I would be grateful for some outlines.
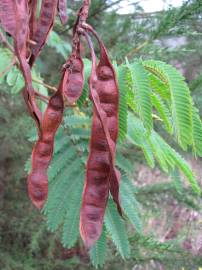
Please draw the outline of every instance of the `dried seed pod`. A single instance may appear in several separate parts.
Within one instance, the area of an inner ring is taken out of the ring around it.
[[[17,56],[20,63],[20,68],[22,71],[25,81],[25,87],[23,93],[26,104],[29,112],[32,117],[35,120],[39,134],[40,132],[41,113],[36,104],[34,90],[32,86],[32,81],[30,68],[27,62],[26,56],[27,54],[27,41],[29,34],[29,12],[28,3],[26,0],[12,1],[7,0],[0,2],[0,18],[2,25],[7,32],[13,36],[15,52]]]
[[[29,0],[29,4],[28,2],[29,8],[29,36],[30,40],[32,40],[35,32],[36,31],[37,23],[37,19],[36,15],[37,11],[37,7],[38,1],[36,0]]]
[[[54,146],[54,138],[57,130],[62,121],[63,115],[64,105],[63,96],[64,82],[66,82],[68,75],[68,71],[64,71],[61,81],[60,85],[57,91],[50,99],[48,103],[47,108],[44,114],[41,126],[42,126],[42,134],[36,143],[33,149],[32,156],[32,168],[30,173],[28,177],[28,192],[31,199],[33,203],[37,208],[41,209],[46,201],[48,194],[48,181],[47,170],[50,162],[52,158]]]
[[[84,65],[82,60],[79,54],[77,52],[77,54],[74,58],[74,55],[70,60],[68,64],[71,72],[69,75],[69,79],[64,89],[64,96],[69,104],[71,105],[76,102],[79,98],[81,96],[84,84]]]
[[[109,193],[109,177],[110,167],[109,156],[108,151],[97,151],[94,147],[96,141],[96,145],[99,145],[99,141],[106,140],[105,139],[105,135],[103,131],[99,134],[99,140],[97,142],[95,136],[95,132],[101,124],[99,119],[94,111],[93,115],[91,136],[90,149],[89,157],[87,163],[86,177],[82,200],[82,205],[80,215],[80,233],[86,247],[91,247],[100,236],[102,229],[104,215],[108,199]]]
[[[35,42],[35,44],[32,44],[31,47],[32,54],[29,61],[30,65],[32,66],[35,61],[36,58],[45,44],[46,41],[48,37],[50,30],[52,29],[56,13],[58,0],[42,0],[42,4],[40,14],[39,20],[37,26],[37,28],[34,34],[33,39]]]
[[[10,35],[14,37],[16,34],[16,19],[15,10],[16,6],[14,1],[12,0],[3,0],[5,1],[0,1],[0,22],[5,31],[6,32],[10,34]]]
[[[62,23],[62,24],[66,24],[68,20],[67,13],[67,4],[66,0],[58,0],[58,6],[57,6],[60,19]]]
[[[58,128],[62,121],[64,108],[64,93],[67,88],[67,81],[71,86],[71,81],[75,79],[72,76],[72,70],[69,64],[71,62],[72,54],[63,66],[67,67],[63,69],[63,73],[61,81],[59,87],[57,91],[50,99],[48,103],[47,108],[45,112],[42,120],[41,127],[42,133],[35,145],[33,149],[32,158],[32,168],[30,173],[28,177],[28,189],[29,195],[34,205],[38,208],[42,208],[47,198],[48,192],[48,181],[47,170],[50,162],[52,158],[54,147],[54,138]]]
[[[80,233],[82,238],[84,242],[87,247],[91,247],[100,236],[102,229],[103,220],[108,198],[109,194],[109,180],[110,166],[108,149],[104,131],[100,120],[95,107],[93,105],[93,115],[90,140],[89,155],[86,168],[86,176],[82,199],[82,205],[80,213]],[[89,83],[90,93],[92,96],[92,91],[94,91],[94,82],[96,79],[96,59],[92,44],[89,37],[86,33],[85,36],[89,44],[91,51],[92,63],[92,67],[91,74],[89,79]]]
[[[102,108],[105,112],[107,116],[107,127],[111,138],[114,143],[114,147],[115,148],[111,147],[111,152],[113,167],[111,171],[110,182],[110,191],[120,213],[121,213],[121,208],[119,198],[119,192],[120,172],[115,167],[115,153],[116,149],[115,147],[117,142],[118,134],[118,108],[119,100],[118,85],[116,80],[116,76],[112,65],[110,61],[104,44],[100,41],[101,50],[100,61],[97,67],[97,74],[99,83],[97,85],[97,92],[99,96]],[[109,108],[114,108],[113,113]]]
[[[92,67],[91,75],[89,79],[90,97],[93,103],[93,116],[91,136],[90,145],[89,149],[90,149],[89,157],[87,163],[85,184],[83,193],[82,204],[80,215],[80,234],[86,246],[91,247],[99,238],[101,234],[104,215],[107,203],[110,187],[113,192],[113,195],[118,197],[117,190],[118,192],[117,186],[111,186],[111,181],[114,185],[114,177],[119,177],[117,170],[115,169],[114,162],[115,148],[116,138],[112,139],[110,135],[108,123],[107,114],[102,107],[98,93],[101,89],[102,85],[100,82],[100,74],[98,71],[100,66],[96,67],[96,59],[92,43],[87,33],[83,32],[91,49]],[[118,208],[121,214],[121,208],[118,201],[116,201]],[[115,117],[117,113],[113,112],[113,116]]]
[[[110,191],[112,195],[113,199],[117,205],[118,210],[120,214],[122,213],[120,204],[119,199],[119,192],[120,172],[115,167],[115,158],[116,144],[118,136],[118,116],[119,96],[118,85],[115,72],[110,60],[106,49],[103,43],[96,32],[91,26],[84,23],[83,25],[88,31],[92,32],[98,41],[101,50],[100,55],[100,60],[96,70],[98,81],[96,85],[96,89],[100,102],[100,110],[104,110],[106,114],[106,123],[107,127],[106,128],[109,132],[110,138],[112,142],[108,141],[109,147],[110,145],[111,161],[113,167],[111,171],[110,184]]]
[[[23,14],[27,14],[27,20],[21,20],[21,22],[17,22],[17,37],[14,41],[16,54],[19,60],[20,64],[20,68],[22,72],[25,82],[25,86],[23,90],[23,94],[25,102],[27,106],[27,108],[31,116],[35,121],[37,128],[39,136],[41,135],[41,128],[42,114],[38,107],[36,103],[34,89],[32,85],[32,79],[31,70],[26,58],[28,50],[27,46],[27,42],[26,42],[29,35],[29,30],[24,27],[28,25],[28,8],[26,13]],[[18,13],[19,15],[22,11],[22,9],[20,10],[19,8]]]

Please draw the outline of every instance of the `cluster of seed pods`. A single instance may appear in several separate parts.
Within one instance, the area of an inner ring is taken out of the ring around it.
[[[29,26],[28,28],[29,20],[29,6],[27,2],[22,0],[16,1],[6,0],[8,1],[0,1],[0,20],[3,27],[6,32],[13,37],[14,43],[14,50],[17,57],[19,61],[19,65],[24,77],[25,83],[25,87],[23,91],[24,99],[31,117],[35,120],[38,132],[40,134],[41,111],[39,110],[35,101],[35,95],[34,90],[32,86],[32,80],[30,67],[27,61],[26,55],[27,57],[28,46],[27,42],[29,35]]]
[[[0,21],[5,31],[13,37],[15,47],[14,48],[15,53],[19,61],[19,67],[23,74],[25,82],[25,86],[23,90],[24,99],[30,114],[35,121],[38,133],[38,138],[34,146],[32,154],[32,164],[30,173],[28,177],[28,189],[29,195],[33,203],[37,208],[41,209],[46,201],[48,194],[48,180],[47,171],[53,155],[55,134],[62,121],[65,104],[70,105],[74,104],[81,96],[84,83],[84,65],[80,53],[80,42],[81,36],[84,36],[91,51],[92,65],[91,74],[89,80],[89,96],[93,106],[93,113],[89,151],[89,155],[86,166],[86,174],[80,214],[80,234],[87,248],[91,247],[100,237],[102,230],[103,221],[108,199],[110,192],[121,216],[122,212],[119,200],[119,188],[120,174],[115,165],[115,160],[116,146],[118,134],[118,113],[119,95],[117,82],[115,72],[110,60],[106,49],[102,41],[92,27],[86,24],[90,4],[90,0],[84,0],[83,4],[78,13],[77,19],[73,29],[73,39],[72,52],[63,66],[61,78],[58,89],[50,98],[44,115],[39,109],[35,100],[35,91],[32,85],[31,69],[36,59],[46,42],[49,32],[52,29],[57,9],[62,22],[66,23],[67,19],[66,12],[66,1],[62,0],[42,0],[39,18],[37,18],[36,13],[39,2],[36,0],[8,0],[0,1]],[[99,44],[100,50],[100,57],[98,65],[96,62],[96,57],[91,39],[89,33],[93,34],[96,38]]]
[[[76,96],[75,101],[82,92],[83,84],[83,63],[79,55],[79,51],[73,52],[65,63],[65,67],[62,73],[62,77],[57,91],[49,100],[46,111],[43,115],[37,105],[35,98],[35,91],[32,84],[31,68],[44,45],[47,39],[49,33],[53,25],[57,9],[63,23],[66,22],[66,1],[52,0],[42,0],[39,18],[37,18],[37,8],[40,2],[36,0],[6,0],[0,2],[0,22],[6,32],[13,37],[14,43],[14,51],[19,61],[18,65],[23,74],[25,82],[25,86],[22,92],[29,112],[33,119],[35,120],[38,133],[38,139],[33,149],[32,156],[32,166],[31,171],[28,177],[28,189],[29,195],[34,205],[38,208],[42,208],[47,197],[48,193],[48,181],[47,172],[48,166],[52,158],[55,134],[62,120],[64,107],[64,99],[71,100]],[[76,90],[72,80],[78,81]]]

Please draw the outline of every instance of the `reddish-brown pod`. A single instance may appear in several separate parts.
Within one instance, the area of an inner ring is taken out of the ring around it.
[[[6,32],[10,34],[10,35],[14,37],[16,32],[16,23],[15,6],[15,2],[12,0],[1,0],[0,3],[0,22],[5,31]]]
[[[110,164],[109,152],[106,138],[100,118],[97,112],[97,109],[93,103],[93,117],[91,131],[91,136],[89,150],[89,155],[86,167],[86,175],[85,182],[82,199],[82,206],[80,212],[80,233],[86,247],[90,248],[99,238],[101,234],[102,230],[103,220],[109,194],[109,190]],[[94,97],[96,78],[96,59],[91,41],[88,35],[85,35],[91,49],[92,64],[92,68],[91,75],[89,79],[90,96]]]
[[[46,41],[48,37],[48,35],[53,26],[54,21],[57,9],[58,0],[42,0],[42,2],[40,14],[39,19],[36,30],[33,37],[33,40],[35,43],[31,45],[32,54],[29,61],[30,65],[32,66],[35,61],[36,58],[45,44]]]
[[[101,234],[102,230],[103,220],[109,194],[109,177],[110,167],[109,156],[108,152],[103,144],[107,144],[106,143],[105,135],[102,129],[100,129],[101,123],[94,110],[93,116],[91,136],[90,149],[89,157],[87,162],[86,177],[82,200],[82,205],[80,213],[80,233],[86,247],[90,248],[99,238]],[[100,130],[98,135],[97,130]],[[99,135],[96,137],[94,136]]]
[[[102,109],[105,111],[107,118],[107,128],[109,132],[111,138],[114,143],[110,150],[111,151],[112,163],[113,168],[111,169],[110,178],[110,191],[112,195],[113,199],[117,205],[119,211],[121,214],[121,208],[119,200],[119,190],[120,174],[117,168],[115,168],[115,158],[116,146],[118,135],[118,113],[119,97],[118,86],[116,78],[115,72],[111,63],[105,47],[103,43],[99,40],[101,50],[100,61],[97,67],[97,73],[98,81],[96,89],[99,97]]]
[[[34,90],[32,86],[32,81],[30,68],[27,62],[26,56],[27,54],[27,41],[29,34],[29,12],[28,3],[26,0],[22,0],[14,1],[6,0],[4,1],[0,1],[0,20],[3,27],[5,31],[9,33],[13,37],[14,43],[14,47],[16,55],[20,63],[20,68],[23,74],[25,81],[25,87],[23,91],[24,98],[29,112],[32,117],[35,121],[38,129],[38,133],[40,133],[41,112],[40,112],[35,101],[35,95]]]
[[[119,189],[120,173],[115,166],[115,156],[118,133],[118,111],[119,95],[115,72],[111,63],[104,45],[97,35],[97,33],[95,33],[99,43],[101,51],[99,64],[96,66],[96,59],[91,40],[87,33],[85,31],[81,31],[85,36],[91,49],[92,65],[92,72],[89,80],[90,96],[93,103],[93,118],[89,156],[87,164],[85,186],[83,194],[82,204],[80,218],[80,230],[81,236],[86,246],[91,247],[101,235],[103,219],[108,197],[109,189],[117,206],[118,211],[122,216],[122,211],[119,199]],[[99,191],[103,184],[102,196],[103,200],[101,199]],[[96,178],[94,175],[92,172],[96,172]],[[92,196],[94,200],[91,199]]]
[[[96,70],[98,80],[96,86],[96,91],[98,95],[100,103],[99,106],[100,106],[99,110],[102,111],[103,109],[106,114],[106,122],[103,122],[103,127],[108,131],[105,131],[109,147],[110,153],[111,164],[112,164],[110,176],[110,191],[112,195],[113,199],[117,205],[118,210],[121,215],[122,213],[119,198],[119,191],[120,173],[116,167],[115,169],[115,159],[116,145],[118,134],[118,115],[119,95],[118,86],[115,72],[110,60],[106,49],[102,41],[97,34],[93,28],[89,25],[84,23],[83,27],[94,34],[94,35],[98,41],[101,51],[100,56],[100,60]],[[109,132],[110,140],[107,135],[107,132]]]
[[[37,24],[37,7],[38,1],[36,0],[29,0],[28,4],[29,6],[29,37],[31,41],[32,41],[34,34],[36,30]]]
[[[42,123],[41,128],[42,126],[42,132],[41,136],[36,143],[33,149],[32,156],[32,168],[30,173],[28,177],[28,192],[32,202],[37,208],[41,209],[46,201],[48,194],[48,181],[47,170],[50,162],[52,158],[54,146],[54,138],[57,130],[62,121],[64,108],[63,93],[64,82],[67,78],[68,74],[68,71],[64,71],[61,82],[59,87],[57,91],[50,99],[43,117]]]
[[[68,64],[69,65],[69,69],[70,71],[68,80],[65,87],[64,88],[64,96],[66,99],[69,105],[71,105],[76,102],[79,98],[81,96],[84,84],[84,65],[82,60],[79,55],[71,57],[71,58]]]
[[[58,12],[60,19],[62,23],[62,24],[66,24],[68,20],[67,13],[67,0],[58,0]]]
[[[28,2],[25,0],[15,0],[16,6],[15,12],[16,20],[16,28],[15,45],[17,53],[20,53],[26,56],[27,46],[27,41],[29,34],[29,15]]]
[[[41,114],[40,110],[39,110],[35,101],[35,95],[34,90],[32,86],[32,81],[30,68],[27,62],[26,56],[27,54],[27,41],[29,33],[29,26],[28,28],[29,16],[28,3],[26,0],[10,1],[1,1],[0,4],[1,6],[0,13],[2,25],[6,31],[7,31],[12,35],[14,42],[14,47],[16,55],[20,63],[20,68],[22,71],[25,81],[25,87],[23,92],[25,101],[29,112],[35,121],[39,132],[40,128]]]
[[[28,24],[28,5],[26,0],[10,1],[12,0],[7,0],[3,1],[0,1],[0,20],[1,24],[5,31],[9,33],[13,38],[14,40],[15,46],[18,50],[23,51],[25,48],[29,29]]]

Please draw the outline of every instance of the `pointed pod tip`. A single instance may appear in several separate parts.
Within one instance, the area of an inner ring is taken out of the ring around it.
[[[43,208],[45,201],[37,201],[39,202],[35,201],[35,203],[33,200],[32,202],[37,209],[41,210]]]
[[[33,196],[33,194],[29,192],[29,196],[32,203],[37,209],[41,210],[43,208],[47,198],[47,196],[46,194],[43,198],[37,199],[37,198]]]
[[[99,237],[95,239],[94,239],[87,237],[88,238],[83,239],[85,238],[82,238],[84,245],[87,250],[89,250],[94,246],[96,242],[99,238]]]
[[[30,189],[28,186],[28,191],[29,197],[32,203],[37,209],[41,210],[44,206],[45,202],[46,202],[48,193],[47,190],[39,191],[40,190],[36,190]]]
[[[87,250],[91,249],[96,242],[99,238],[101,233],[98,235],[99,234],[94,235],[93,233],[89,232],[87,232],[83,227],[81,222],[80,225],[80,235],[83,241],[84,245]]]

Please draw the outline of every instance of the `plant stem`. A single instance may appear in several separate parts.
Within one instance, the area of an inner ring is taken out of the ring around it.
[[[137,53],[143,48],[147,45],[148,45],[149,41],[145,41],[137,47],[133,48],[126,56],[127,58],[131,58],[133,55]]]
[[[33,81],[37,83],[42,85],[48,89],[54,92],[58,91],[57,90],[57,88],[48,84],[47,84],[42,81],[35,78],[32,78],[32,82]]]
[[[37,97],[43,101],[47,103],[48,100],[49,102],[49,97],[46,96],[42,94],[35,90],[35,93],[36,97]]]

